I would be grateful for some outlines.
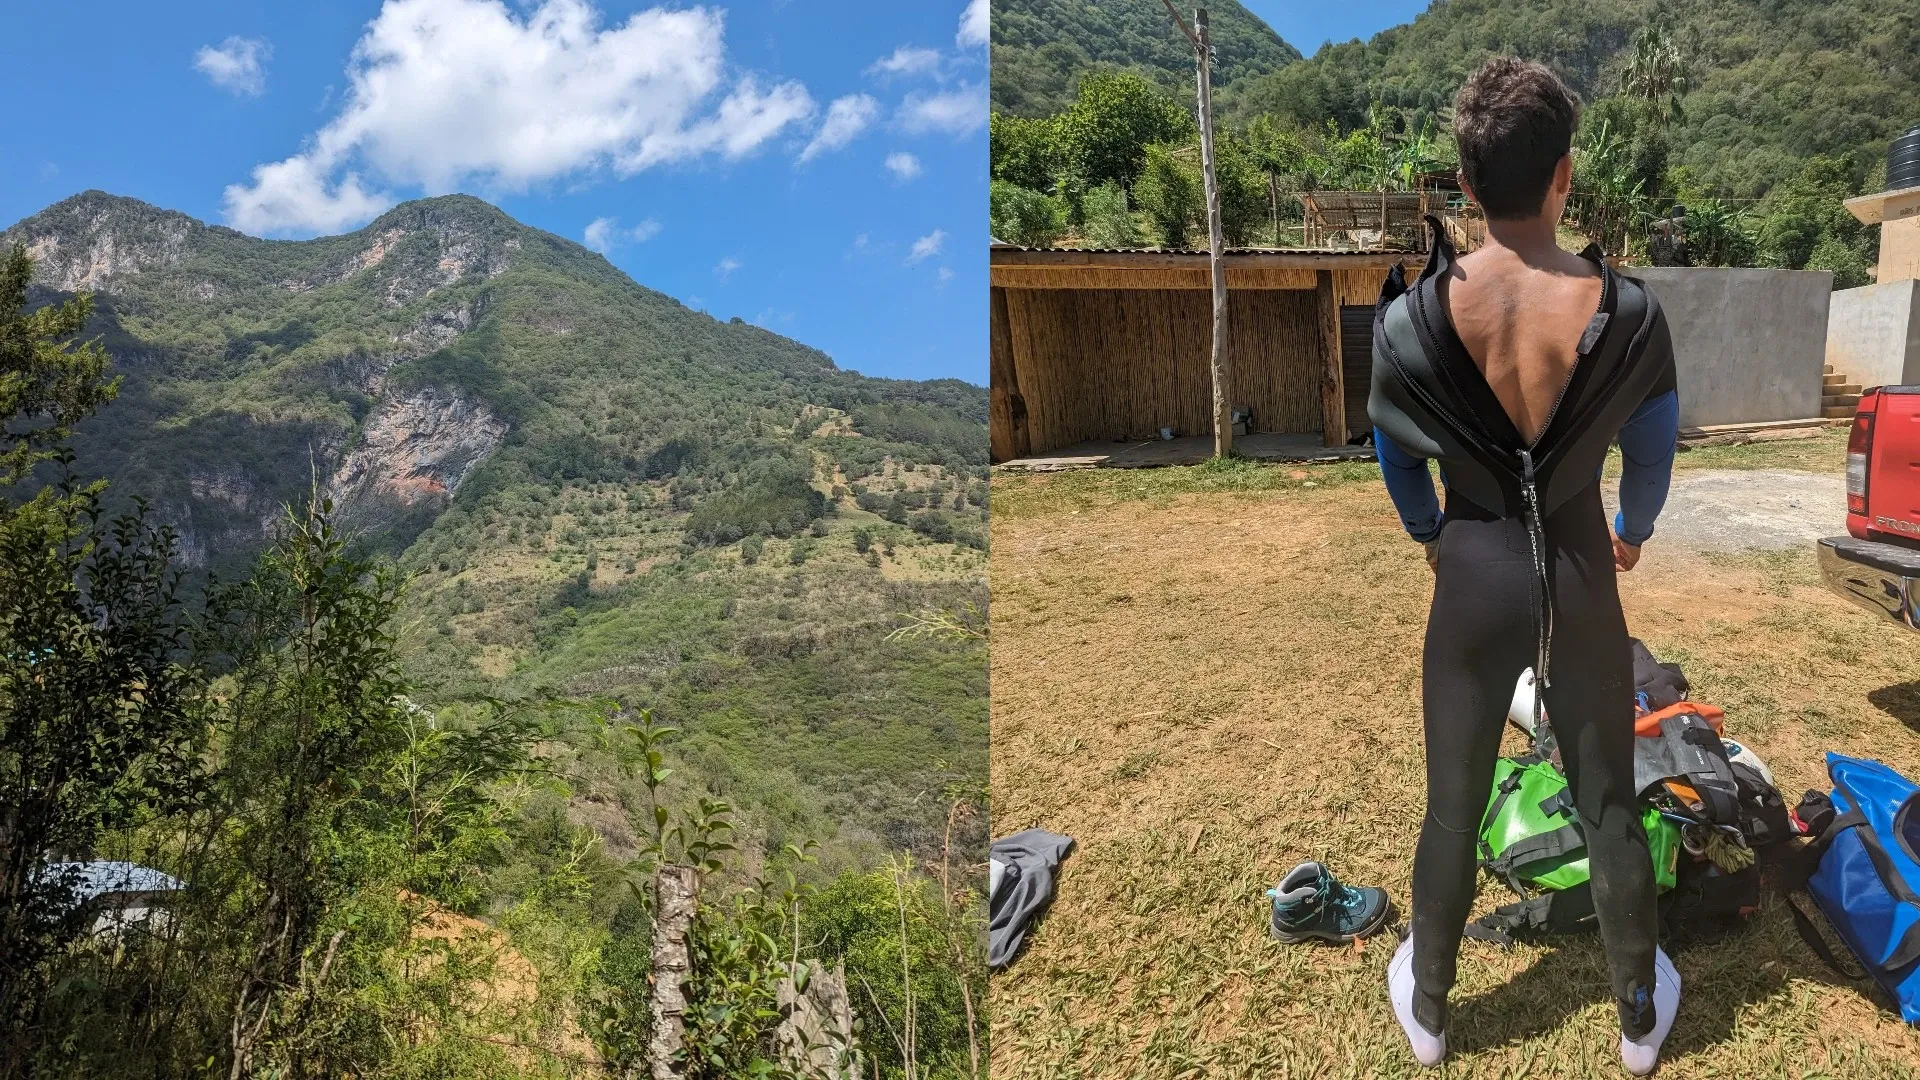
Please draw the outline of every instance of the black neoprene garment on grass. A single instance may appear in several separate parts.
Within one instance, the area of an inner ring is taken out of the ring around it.
[[[1598,473],[1621,426],[1641,403],[1676,387],[1670,336],[1656,300],[1639,282],[1611,272],[1593,247],[1585,253],[1602,275],[1601,302],[1577,348],[1578,359],[1538,439],[1527,444],[1452,327],[1437,285],[1456,256],[1438,222],[1429,218],[1433,255],[1411,288],[1395,267],[1376,307],[1370,419],[1403,450],[1440,461],[1447,487],[1424,657],[1423,694],[1428,804],[1414,863],[1412,907],[1416,1020],[1438,1033],[1477,879],[1476,844],[1515,682],[1529,665],[1541,674],[1539,699],[1562,752],[1575,809],[1586,835],[1593,900],[1625,1035],[1638,1038],[1651,1029],[1657,920],[1655,879],[1633,783],[1633,681],[1628,632],[1619,603],[1610,532],[1603,513]]]

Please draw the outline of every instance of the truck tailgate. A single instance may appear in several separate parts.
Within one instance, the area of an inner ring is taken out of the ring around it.
[[[1920,541],[1920,393],[1902,392],[1910,387],[1885,388],[1879,398],[1871,457],[1867,528],[1871,531]]]

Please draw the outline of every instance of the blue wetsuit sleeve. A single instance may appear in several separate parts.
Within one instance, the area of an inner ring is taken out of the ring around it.
[[[1677,391],[1668,391],[1642,403],[1619,432],[1618,440],[1623,460],[1620,488],[1620,510],[1614,522],[1615,533],[1628,544],[1640,545],[1652,536],[1655,521],[1667,500],[1676,447],[1679,417]]]
[[[1375,426],[1373,438],[1385,485],[1407,532],[1418,542],[1429,543],[1438,537],[1442,526],[1441,512],[1426,459],[1410,455]]]

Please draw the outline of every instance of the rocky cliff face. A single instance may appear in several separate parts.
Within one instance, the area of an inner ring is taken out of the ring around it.
[[[36,264],[36,279],[49,287],[66,292],[107,289],[117,281],[148,268],[178,265],[188,253],[191,245],[208,227],[184,215],[92,191],[57,205],[35,218],[35,227],[11,238],[25,243]]]
[[[484,406],[451,391],[427,387],[383,404],[365,423],[361,440],[346,453],[328,486],[331,494],[342,505],[373,497],[408,507],[450,495],[478,464],[500,444],[509,426]]]

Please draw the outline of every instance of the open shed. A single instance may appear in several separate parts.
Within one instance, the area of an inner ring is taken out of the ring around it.
[[[1163,428],[1187,436],[1212,435],[1211,322],[1210,261],[1206,252],[1043,250],[995,244],[990,251],[991,317],[990,451],[995,462],[1159,437]],[[1288,437],[1289,442],[1340,448],[1367,427],[1365,407],[1371,358],[1371,312],[1388,268],[1400,262],[1416,273],[1425,255],[1385,251],[1231,250],[1224,255],[1229,295],[1229,404],[1251,410],[1252,445],[1266,436]]]

